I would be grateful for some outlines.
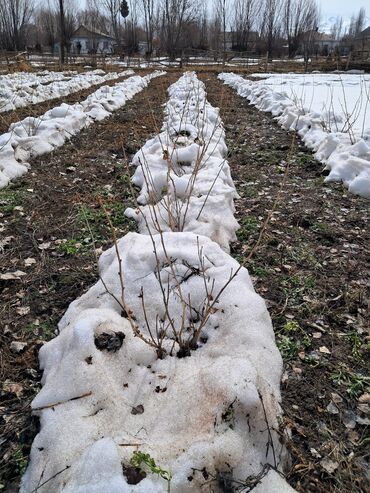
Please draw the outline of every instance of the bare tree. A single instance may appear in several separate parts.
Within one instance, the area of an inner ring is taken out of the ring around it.
[[[177,54],[184,46],[183,34],[185,25],[190,22],[196,17],[197,9],[196,10],[197,5],[191,0],[163,0],[162,6],[161,35],[162,42],[166,51],[171,59],[174,60]]]
[[[266,52],[267,52],[268,59],[271,59],[274,45],[274,41],[277,37],[280,32],[280,17],[282,9],[282,5],[281,0],[264,0],[262,7],[260,21],[260,31],[262,39],[264,39]]]
[[[155,0],[141,0],[141,5],[144,18],[144,24],[146,40],[147,48],[147,55],[151,57],[153,50],[153,43],[155,24]]]
[[[111,25],[111,30],[120,52],[122,46],[120,28],[120,0],[101,0],[101,4],[103,8],[108,14]]]
[[[26,46],[26,27],[30,20],[34,9],[34,0],[0,0],[0,45],[4,48],[10,50],[23,50]]]
[[[218,20],[219,24],[221,27],[222,47],[224,54],[223,58],[225,62],[225,55],[227,47],[227,29],[229,13],[229,0],[215,0],[214,7],[215,11],[215,15]]]
[[[331,25],[330,33],[333,39],[338,40],[339,40],[342,38],[343,34],[343,18],[338,16],[332,26]]]
[[[55,5],[51,5],[49,0],[48,0],[45,6],[41,7],[35,14],[35,21],[37,28],[41,35],[41,43],[51,48],[54,53],[55,45],[58,39],[58,24],[59,26],[58,12],[55,7]]]
[[[235,0],[234,8],[235,14],[234,20],[235,40],[236,47],[241,51],[248,51],[251,32],[256,21],[256,17],[258,16],[260,8],[260,3],[256,0]]]
[[[299,48],[302,38],[307,39],[309,36],[309,31],[315,30],[318,24],[318,8],[315,0],[285,0],[283,11],[284,32],[288,43],[288,54],[290,58],[295,56]]]

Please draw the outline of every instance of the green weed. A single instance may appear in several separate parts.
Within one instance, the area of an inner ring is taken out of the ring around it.
[[[168,482],[168,493],[170,490],[170,483],[172,478],[172,474],[170,472],[163,469],[156,465],[155,461],[148,453],[144,453],[139,451],[135,451],[129,463],[134,467],[144,471],[143,466],[144,465],[149,469],[152,474],[156,474]]]
[[[333,372],[330,376],[330,380],[337,385],[343,385],[346,387],[346,391],[351,398],[356,398],[360,395],[366,392],[370,392],[370,377],[357,373],[351,371],[344,365],[340,365],[337,372]]]

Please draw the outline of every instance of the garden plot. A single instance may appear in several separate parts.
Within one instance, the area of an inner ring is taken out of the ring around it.
[[[279,387],[282,364],[265,304],[253,289],[248,272],[209,238],[189,232],[155,232],[150,227],[146,234],[128,233],[100,257],[100,281],[71,305],[59,325],[60,334],[40,350],[40,362],[44,371],[43,388],[33,403],[33,409],[41,416],[41,429],[33,445],[30,464],[24,477],[21,491],[104,492],[108,483],[110,492],[162,492],[166,490],[176,492],[222,491],[253,485],[256,492],[293,491],[275,470],[284,463],[284,452],[276,433],[280,394]],[[184,114],[182,122],[176,127],[176,132],[189,138],[186,105],[192,107],[202,87],[193,74],[186,74],[169,92],[178,101],[172,118]],[[167,159],[161,164],[168,172],[167,189],[174,179],[173,163]],[[202,180],[191,155],[190,159],[196,181]],[[204,121],[201,117],[198,136],[193,139],[202,139]],[[152,198],[153,205],[161,198],[156,187],[157,198]],[[219,174],[215,166],[214,181]]]
[[[64,103],[48,111],[40,117],[28,117],[21,121],[11,124],[8,132],[0,136],[0,188],[6,186],[10,180],[20,176],[27,172],[30,167],[29,161],[36,156],[51,152],[56,148],[62,146],[65,141],[95,121],[99,121],[107,117],[114,111],[121,107],[130,99],[147,85],[153,77],[158,77],[164,73],[156,71],[143,77],[134,76],[111,87],[107,86],[101,87],[82,102],[70,105]]]
[[[102,70],[98,69],[93,71],[80,74],[75,74],[68,78],[63,72],[58,78],[57,72],[55,76],[57,78],[53,80],[54,75],[36,78],[31,74],[23,74],[19,77],[4,80],[0,79],[0,113],[29,105],[57,98],[66,96],[72,93],[124,76],[132,75],[134,73],[131,69],[121,73],[112,72],[107,74]],[[31,75],[30,79],[27,75]]]
[[[237,90],[239,95],[245,97],[259,109],[272,113],[286,130],[296,130],[307,146],[314,151],[315,158],[324,163],[329,171],[326,181],[342,181],[351,192],[370,199],[370,76],[357,74],[253,74],[265,79],[256,81],[247,80],[235,74],[222,73],[219,78]]]

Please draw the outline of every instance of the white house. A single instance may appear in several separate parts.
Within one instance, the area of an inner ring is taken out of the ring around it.
[[[71,38],[71,45],[70,49],[71,53],[78,54],[98,53],[99,54],[109,54],[113,52],[114,38],[104,33],[103,33],[89,29],[84,25],[80,25],[78,29],[74,32]]]

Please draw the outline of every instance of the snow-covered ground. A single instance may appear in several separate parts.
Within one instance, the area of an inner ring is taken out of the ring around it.
[[[238,75],[230,73],[222,73],[219,78],[238,91],[239,95],[245,97],[260,110],[271,112],[286,130],[296,130],[308,147],[313,150],[317,159],[325,164],[330,172],[325,181],[335,181],[342,180],[352,193],[370,198],[370,75],[358,74],[253,74],[253,76],[262,80],[247,80]]]
[[[21,492],[104,493],[143,492],[148,493],[223,492],[237,486],[241,490],[247,477],[249,486],[255,476],[255,493],[280,493],[293,491],[274,469],[281,468],[286,458],[277,433],[282,363],[265,303],[254,291],[247,269],[243,268],[210,238],[215,231],[211,228],[199,236],[197,222],[185,214],[186,232],[169,227],[167,232],[158,232],[149,225],[146,234],[129,233],[103,254],[99,261],[100,280],[88,292],[72,303],[59,324],[60,334],[41,348],[40,363],[43,370],[43,388],[31,405],[41,420],[41,429],[32,446],[31,460],[22,482]],[[213,173],[213,181],[221,180],[213,189],[213,200],[223,203],[226,185],[235,193],[225,160],[226,150],[222,125],[216,108],[212,108],[205,99],[204,87],[193,73],[187,73],[171,87],[162,137],[162,161],[156,152],[148,152],[159,140],[158,136],[140,151],[148,163],[134,179],[141,178],[140,202],[151,203],[154,216],[158,210],[155,206],[165,191],[159,169],[164,168],[171,211],[187,202],[193,195],[185,193],[191,175],[201,197]],[[142,186],[150,176],[160,176],[158,187]],[[199,149],[207,147],[206,138],[210,141],[208,154],[192,152],[194,144]],[[219,219],[219,225],[226,229],[229,213]],[[186,153],[186,160],[175,159],[179,150]],[[207,162],[214,158],[215,162],[208,167]],[[142,470],[134,469],[140,461]],[[137,155],[134,164],[140,169]],[[211,210],[206,213],[212,222]],[[184,193],[174,194],[180,188]]]
[[[28,117],[21,121],[11,124],[8,132],[0,136],[0,188],[6,186],[10,180],[20,176],[28,171],[30,159],[40,155],[48,153],[63,145],[65,141],[95,121],[99,121],[107,117],[114,111],[121,107],[136,94],[146,87],[152,78],[164,74],[156,71],[144,77],[136,76],[131,77],[124,81],[113,86],[103,86],[89,96],[82,102],[70,105],[64,103],[48,111],[39,117]]]
[[[46,71],[39,74],[28,73],[24,72],[0,76],[0,112],[12,110],[32,104],[36,104],[51,99],[62,97],[75,92],[124,76],[133,74],[134,73],[131,69],[121,73],[112,72],[107,74],[102,70],[98,69],[93,71],[79,74],[67,72],[50,72]]]

